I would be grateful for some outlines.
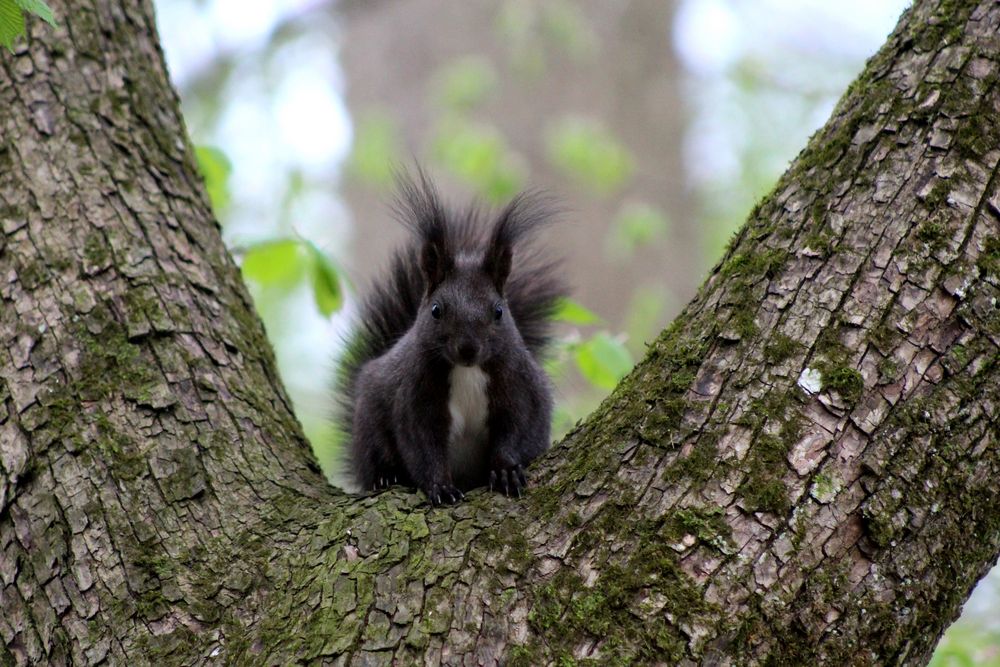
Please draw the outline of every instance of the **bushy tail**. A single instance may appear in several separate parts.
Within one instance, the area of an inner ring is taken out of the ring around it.
[[[337,394],[342,406],[341,423],[349,435],[353,415],[355,381],[363,365],[387,352],[414,324],[426,287],[420,267],[420,253],[428,241],[450,248],[455,256],[466,253],[483,254],[493,244],[503,242],[513,248],[511,271],[504,290],[509,310],[528,349],[537,359],[542,356],[551,338],[551,320],[560,300],[568,291],[558,276],[558,263],[532,244],[534,232],[553,218],[553,209],[545,197],[532,193],[520,194],[497,215],[492,226],[481,209],[471,208],[461,211],[450,210],[443,205],[436,189],[422,171],[415,180],[404,174],[398,177],[395,211],[401,222],[413,232],[412,241],[394,254],[387,274],[375,283],[362,305],[339,368]]]

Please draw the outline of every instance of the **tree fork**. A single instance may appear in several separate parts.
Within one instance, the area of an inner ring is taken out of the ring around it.
[[[361,500],[327,489],[295,421],[260,325],[211,216],[162,60],[148,1],[58,5],[59,30],[33,24],[28,45],[0,59],[0,341],[0,512],[0,660],[6,663],[287,663],[299,660],[344,663],[546,664],[569,658],[642,663],[923,664],[974,585],[1000,553],[1000,453],[997,442],[1000,263],[1000,3],[918,0],[775,189],[756,209],[698,295],[603,405],[530,471],[534,485],[521,501],[477,491],[456,508],[430,509],[418,495],[399,489]]]

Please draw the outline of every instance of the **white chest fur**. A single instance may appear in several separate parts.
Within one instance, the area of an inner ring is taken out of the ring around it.
[[[476,366],[471,367],[455,366],[450,374],[449,410],[451,422],[448,438],[448,452],[449,466],[454,477],[461,478],[484,466],[488,410],[487,388],[489,377],[482,369]]]

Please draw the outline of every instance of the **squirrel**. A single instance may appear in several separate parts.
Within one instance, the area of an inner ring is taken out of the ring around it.
[[[553,391],[540,362],[550,338],[550,321],[566,290],[555,262],[530,244],[536,231],[553,217],[548,200],[534,193],[520,193],[487,224],[483,212],[474,207],[459,211],[445,207],[434,185],[421,170],[415,180],[405,173],[397,175],[396,217],[413,233],[410,243],[394,254],[388,274],[375,284],[363,304],[340,366],[341,423],[348,441],[344,451],[346,467],[362,490],[377,491],[398,483],[422,490],[433,505],[457,503],[470,488],[487,485],[509,496],[520,496],[527,483],[524,468],[549,447]]]

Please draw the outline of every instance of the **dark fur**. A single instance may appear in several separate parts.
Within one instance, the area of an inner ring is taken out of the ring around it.
[[[341,369],[338,393],[342,403],[342,423],[350,442],[346,448],[348,468],[363,490],[383,488],[396,481],[422,489],[434,503],[458,501],[464,490],[489,483],[507,493],[520,493],[525,482],[523,467],[549,447],[552,390],[539,362],[549,338],[549,321],[565,288],[554,272],[557,265],[529,246],[533,232],[552,217],[544,199],[534,195],[519,195],[486,226],[482,212],[472,208],[457,214],[443,206],[435,189],[422,172],[416,180],[400,176],[396,212],[415,238],[393,257],[388,276],[376,283],[363,305]],[[448,464],[450,374],[456,363],[479,366],[488,376],[488,436],[481,466],[455,479]],[[494,318],[497,303],[504,309],[499,321]],[[430,312],[436,302],[441,309],[437,319]]]

